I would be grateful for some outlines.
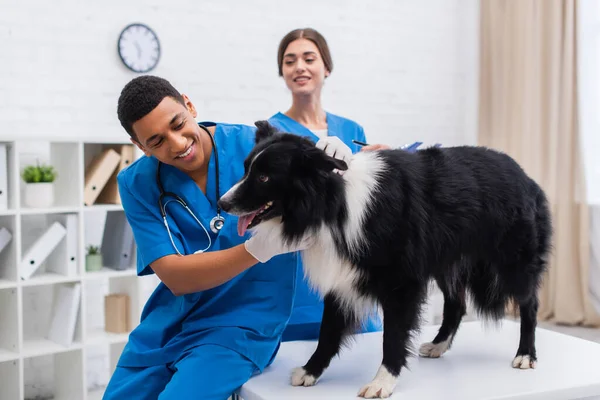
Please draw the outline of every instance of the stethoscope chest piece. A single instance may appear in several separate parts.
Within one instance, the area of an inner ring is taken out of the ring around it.
[[[210,223],[210,228],[213,233],[217,233],[223,228],[225,220],[219,213],[217,216],[213,217]]]

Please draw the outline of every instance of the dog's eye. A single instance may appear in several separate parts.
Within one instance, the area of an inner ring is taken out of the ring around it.
[[[258,179],[259,179],[260,182],[264,183],[268,181],[269,179],[269,177],[265,175],[259,175]]]

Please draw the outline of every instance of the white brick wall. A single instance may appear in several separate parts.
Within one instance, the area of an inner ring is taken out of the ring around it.
[[[398,145],[417,140],[447,144],[472,143],[475,137],[476,108],[477,0],[413,0],[339,1],[307,0],[300,2],[257,0],[231,1],[209,0],[202,2],[175,0],[79,2],[74,0],[48,1],[20,0],[0,0],[0,138],[13,135],[38,136],[124,136],[116,117],[116,102],[121,87],[134,76],[121,63],[116,51],[116,41],[121,29],[129,23],[137,21],[149,24],[158,33],[162,48],[161,62],[153,73],[167,78],[192,98],[199,112],[199,119],[249,123],[287,109],[290,100],[286,87],[277,74],[276,53],[279,40],[288,31],[296,27],[311,26],[321,31],[329,41],[334,61],[334,70],[324,89],[324,105],[329,111],[355,119],[363,125],[370,141]],[[44,382],[29,382],[27,396],[44,395]],[[88,386],[106,382],[105,374],[89,371]],[[100,356],[96,361],[100,368],[106,361]]]

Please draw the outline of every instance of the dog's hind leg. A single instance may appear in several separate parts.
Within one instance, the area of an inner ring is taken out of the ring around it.
[[[439,284],[444,296],[443,318],[441,327],[432,342],[422,344],[419,349],[419,355],[423,357],[438,358],[446,352],[450,347],[463,317],[466,313],[465,288],[461,287],[454,292],[456,293],[450,293],[444,284]]]
[[[354,315],[350,312],[342,308],[333,294],[327,294],[324,299],[324,309],[317,348],[306,364],[302,367],[297,367],[292,371],[291,382],[293,386],[312,386],[316,384],[318,379],[329,365],[332,358],[339,352],[345,336],[354,328]]]
[[[408,357],[412,354],[410,350],[412,335],[419,326],[420,314],[425,295],[425,288],[418,282],[410,282],[398,288],[381,303],[384,321],[383,342],[383,360],[374,378],[371,382],[360,389],[359,396],[366,398],[388,398],[395,389],[401,369],[406,366]]]

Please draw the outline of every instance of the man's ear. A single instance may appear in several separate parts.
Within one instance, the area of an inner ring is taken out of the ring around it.
[[[135,145],[148,157],[152,156],[151,155],[150,152],[145,149],[137,140],[131,137],[130,136],[130,141]]]
[[[271,125],[268,121],[265,120],[255,121],[255,125],[257,128],[255,135],[255,143],[258,143],[263,140],[273,135],[278,132],[276,128]]]

